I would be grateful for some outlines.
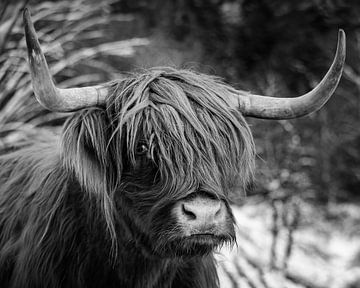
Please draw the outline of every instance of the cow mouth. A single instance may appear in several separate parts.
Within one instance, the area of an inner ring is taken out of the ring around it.
[[[183,237],[181,240],[186,242],[187,241],[202,244],[207,244],[210,246],[217,246],[221,244],[223,242],[227,242],[232,240],[230,238],[229,240],[226,236],[211,234],[213,233],[199,233],[195,234],[191,234],[190,236]]]
[[[233,236],[227,235],[218,235],[211,233],[198,233],[194,234],[189,235],[191,236],[184,237],[183,236],[182,241],[192,243],[195,245],[206,245],[210,247],[217,248],[215,247],[221,246],[227,243],[230,244],[235,240]]]
[[[187,237],[193,238],[206,237],[210,238],[214,238],[215,237],[216,239],[216,235],[213,233],[194,233],[189,236]]]
[[[201,256],[206,255],[212,253],[216,249],[220,248],[225,245],[232,246],[235,242],[235,237],[228,235],[219,235],[208,233],[202,233],[198,234],[192,234],[188,236],[177,237],[166,243],[163,243],[166,245],[154,247],[154,253],[166,257],[188,257]]]

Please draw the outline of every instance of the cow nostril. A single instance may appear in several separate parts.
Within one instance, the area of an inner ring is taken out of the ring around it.
[[[223,210],[222,207],[223,207],[221,202],[219,201],[216,206],[215,209],[216,213],[215,211],[215,217],[217,217],[221,215]]]
[[[185,216],[186,215],[189,219],[190,220],[195,220],[196,218],[196,214],[190,210],[185,207],[185,204],[182,204],[182,210]]]
[[[215,213],[215,217],[218,217],[220,215],[221,211],[221,206],[219,203],[219,206],[216,212]]]

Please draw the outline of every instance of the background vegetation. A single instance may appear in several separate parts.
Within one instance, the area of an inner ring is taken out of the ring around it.
[[[44,111],[34,99],[27,67],[22,24],[21,10],[26,4],[30,7],[41,42],[56,82],[62,87],[80,86],[107,81],[121,76],[123,72],[141,68],[163,65],[190,67],[202,72],[221,76],[233,86],[259,94],[275,95],[279,97],[303,94],[315,86],[327,71],[335,51],[338,28],[343,28],[347,34],[347,61],[343,77],[334,96],[321,111],[300,119],[275,121],[248,119],[255,137],[258,154],[256,183],[235,213],[239,222],[239,250],[227,255],[219,269],[227,287],[277,287],[281,284],[285,287],[360,287],[360,229],[360,95],[360,2],[353,0],[307,0],[297,1],[275,0],[151,0],[108,0],[104,1],[86,0],[41,1],[32,0],[0,0],[0,148],[12,149],[28,137],[40,137],[50,129],[57,129],[67,115]]]

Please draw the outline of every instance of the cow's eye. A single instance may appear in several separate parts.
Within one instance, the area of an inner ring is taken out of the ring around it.
[[[144,143],[139,143],[139,144],[136,149],[136,154],[139,155],[143,155],[147,153],[148,151],[148,146]]]

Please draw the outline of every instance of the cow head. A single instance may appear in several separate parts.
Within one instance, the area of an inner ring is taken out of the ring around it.
[[[255,155],[252,135],[242,115],[271,119],[285,119],[303,116],[322,107],[335,90],[341,76],[345,57],[345,36],[343,31],[339,32],[338,48],[333,64],[322,81],[310,93],[294,98],[276,98],[249,94],[230,87],[217,78],[189,71],[169,68],[153,69],[143,73],[93,87],[59,89],[54,85],[30,18],[29,12],[25,10],[24,17],[30,67],[35,94],[40,104],[51,111],[76,111],[66,123],[62,138],[62,156],[65,166],[72,171],[86,192],[97,201],[101,208],[111,235],[116,243],[120,235],[147,254],[162,257],[204,255],[220,245],[233,242],[235,238],[233,218],[229,204],[230,199],[251,180]]]

